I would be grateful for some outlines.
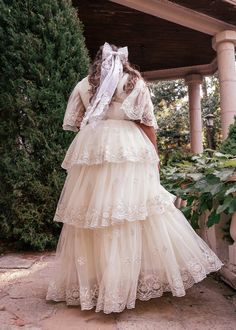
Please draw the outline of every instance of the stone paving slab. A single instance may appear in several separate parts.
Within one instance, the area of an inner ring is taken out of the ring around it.
[[[16,269],[29,268],[35,263],[38,258],[38,255],[32,256],[27,258],[27,255],[23,258],[20,256],[13,254],[8,254],[10,255],[0,257],[0,268],[3,269],[7,268],[8,269]]]
[[[68,306],[63,302],[54,302],[45,300],[47,288],[56,252],[46,252],[44,253],[10,253],[0,257],[0,330],[117,330],[212,330],[236,330],[236,292],[224,283],[218,280],[215,276],[211,275],[201,282],[189,289],[184,297],[173,297],[170,293],[166,293],[161,297],[144,302],[137,300],[135,309],[127,310],[121,313],[114,313],[107,315],[101,312],[97,313],[93,310],[87,311],[81,311],[79,307]]]

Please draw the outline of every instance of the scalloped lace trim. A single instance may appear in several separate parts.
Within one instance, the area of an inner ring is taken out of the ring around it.
[[[101,210],[84,205],[79,208],[67,208],[67,203],[62,202],[58,205],[53,221],[62,222],[74,225],[78,227],[89,228],[95,227],[97,228],[111,225],[116,223],[120,223],[124,221],[131,221],[144,220],[150,215],[155,213],[162,214],[166,212],[167,208],[175,208],[173,202],[168,198],[164,199],[159,196],[155,196],[154,198],[150,199],[145,203],[140,203],[136,205],[130,205],[125,202],[121,200],[118,204],[106,206]]]
[[[114,162],[119,163],[127,161],[136,162],[148,162],[154,163],[159,161],[158,155],[151,149],[146,147],[135,150],[133,148],[121,147],[116,151],[111,147],[107,147],[102,150],[98,150],[84,149],[78,152],[72,150],[68,152],[62,164],[62,167],[66,168],[70,167],[75,164],[87,164],[85,165],[101,164],[105,162]]]
[[[168,282],[167,278],[161,279],[160,276],[152,274],[144,274],[141,272],[138,280],[137,291],[130,295],[127,300],[127,290],[122,288],[122,285],[114,290],[112,283],[108,283],[106,287],[101,289],[97,283],[95,283],[88,287],[80,287],[76,284],[72,284],[69,286],[63,286],[59,287],[54,280],[50,282],[47,293],[46,300],[65,301],[67,305],[80,305],[82,310],[89,310],[96,306],[96,312],[103,311],[104,313],[121,312],[126,308],[130,309],[135,307],[135,303],[136,299],[147,301],[152,298],[160,297],[167,291],[172,292],[173,296],[177,296],[180,297],[186,294],[185,290],[191,287],[196,283],[201,281],[211,272],[219,270],[224,265],[211,250],[206,251],[202,249],[203,255],[205,259],[207,266],[205,267],[194,259],[188,261],[185,266],[177,273],[172,275],[171,282]],[[84,267],[85,263],[84,261],[79,263],[79,267]],[[127,264],[127,259],[123,261]],[[126,288],[125,283],[123,288]]]
[[[142,105],[134,105],[133,102],[129,101],[128,98],[123,102],[121,108],[125,113],[131,120],[140,120],[141,122],[142,123],[148,126],[153,126],[156,131],[159,127],[158,127],[156,119],[153,113],[151,112],[144,112],[143,108],[145,107],[141,104]]]

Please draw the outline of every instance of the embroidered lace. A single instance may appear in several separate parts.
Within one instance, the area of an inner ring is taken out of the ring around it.
[[[154,113],[153,106],[148,88],[144,81],[141,79],[137,81],[137,82],[134,88],[130,94],[125,96],[125,97],[121,103],[120,110],[120,114],[125,113],[126,119],[133,120],[138,120],[146,125],[153,126],[156,130],[158,127]],[[84,79],[77,84],[71,94],[68,102],[63,122],[63,129],[68,130],[77,131],[85,126],[87,122],[87,118],[90,112],[90,106],[86,110],[81,97],[81,93],[86,93],[88,88],[86,79]],[[109,97],[105,95],[99,107],[103,108],[108,105]],[[106,113],[102,113],[102,115],[94,118],[94,126],[96,121],[103,118]],[[83,86],[85,86],[87,90],[83,90]],[[109,108],[105,111],[109,111]]]
[[[160,196],[156,196],[146,202],[148,203],[142,203],[130,205],[124,200],[120,200],[119,204],[106,206],[99,210],[89,207],[89,205],[84,205],[79,208],[78,207],[72,208],[71,206],[68,210],[67,204],[62,201],[58,206],[53,220],[58,222],[62,222],[73,225],[77,227],[90,228],[99,228],[126,221],[130,221],[145,220],[149,215],[154,214],[162,214],[168,210],[175,209],[174,203],[167,199],[161,198]]]
[[[121,312],[126,308],[130,309],[135,307],[136,298],[137,299],[146,301],[152,298],[160,297],[166,292],[172,292],[173,295],[180,297],[186,294],[185,290],[191,287],[196,283],[201,281],[206,277],[208,273],[216,271],[221,268],[222,264],[213,252],[202,250],[207,266],[204,267],[194,259],[188,261],[186,265],[179,270],[176,274],[172,274],[171,280],[168,280],[164,273],[162,277],[158,274],[141,272],[138,279],[137,290],[130,295],[128,301],[126,292],[122,286],[115,290],[115,292],[111,282],[106,284],[106,291],[95,282],[86,287],[81,287],[75,283],[67,287],[59,285],[54,281],[51,282],[48,290],[46,300],[65,301],[67,305],[80,305],[82,310],[89,310],[96,306],[96,312],[103,310],[106,314],[113,312]],[[124,265],[131,261],[123,260]],[[138,258],[136,260],[140,263],[142,259]],[[79,266],[84,268],[85,262]],[[155,253],[155,251],[150,251],[150,253]]]
[[[128,161],[135,162],[141,162],[156,163],[160,160],[156,153],[151,148],[145,147],[137,148],[135,149],[127,145],[122,146],[118,148],[115,148],[111,145],[107,145],[103,150],[85,147],[81,151],[75,150],[68,150],[65,158],[62,164],[62,167],[68,169],[75,164],[87,164],[85,165],[101,164],[105,162],[112,162],[119,163]]]

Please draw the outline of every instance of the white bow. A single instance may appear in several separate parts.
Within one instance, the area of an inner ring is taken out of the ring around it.
[[[103,47],[102,57],[102,61],[103,60],[107,59],[109,56],[116,55],[114,56],[119,55],[120,58],[122,62],[124,61],[125,63],[128,59],[128,48],[126,47],[119,48],[117,51],[113,51],[110,45],[106,41]]]
[[[120,79],[123,73],[123,63],[127,62],[128,58],[128,48],[126,47],[119,48],[117,51],[113,51],[110,45],[106,42],[104,43],[102,54],[102,61],[101,70],[100,83],[94,96],[89,106],[88,107],[80,127],[82,129],[87,123],[93,122],[95,126],[96,121],[103,118],[107,110],[116,89]]]

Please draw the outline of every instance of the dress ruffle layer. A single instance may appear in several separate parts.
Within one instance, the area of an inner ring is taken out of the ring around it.
[[[163,213],[169,210],[175,211],[175,207],[173,203],[175,196],[171,194],[160,185],[157,164],[150,164],[131,162],[124,163],[107,163],[96,165],[77,165],[72,167],[67,177],[55,212],[54,221],[63,222],[68,224],[72,224],[77,227],[92,228],[97,228],[112,225],[126,221],[144,220],[149,216],[156,213]]]
[[[204,279],[208,273],[216,271],[222,267],[222,263],[202,239],[197,235],[178,209],[175,212],[168,210],[163,214],[155,214],[144,221],[126,222],[122,224],[94,230],[79,228],[70,225],[64,224],[58,244],[56,255],[55,274],[49,286],[46,300],[65,301],[67,305],[80,305],[82,310],[87,310],[95,307],[96,312],[102,311],[105,313],[120,312],[127,308],[134,308],[136,299],[145,300],[162,296],[164,292],[169,291],[175,296],[183,296],[187,293],[184,291],[194,284]]]
[[[68,172],[53,221],[62,221],[63,225],[57,248],[54,274],[48,288],[46,300],[65,301],[67,305],[80,305],[82,310],[95,308],[96,312],[102,311],[106,313],[120,312],[126,308],[134,308],[136,299],[146,300],[160,296],[168,290],[175,296],[184,296],[186,289],[205,278],[208,273],[216,271],[224,265],[203,240],[197,235],[181,212],[174,205],[175,197],[161,186],[157,167],[159,159],[153,146],[147,137],[135,123],[125,120],[108,119],[98,123],[95,130],[89,123],[72,141],[62,165]]]
[[[106,162],[117,163],[128,162],[157,163],[159,159],[154,147],[145,134],[134,122],[128,120],[124,120],[106,119],[108,120],[103,120],[97,123],[96,127],[93,129],[90,123],[82,130],[76,136],[68,149],[62,164],[61,166],[65,169],[69,170],[73,165],[80,164],[89,165],[98,164],[102,164]]]

